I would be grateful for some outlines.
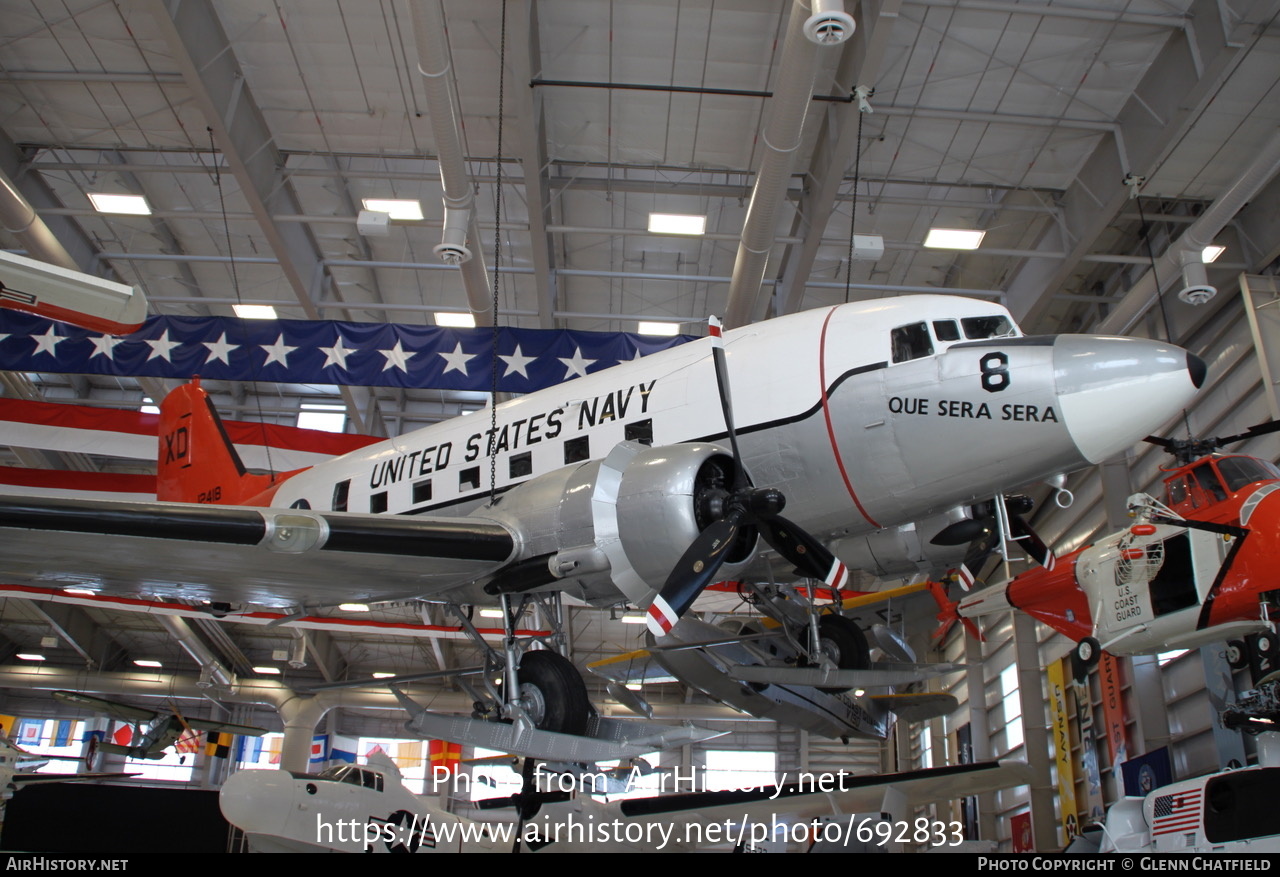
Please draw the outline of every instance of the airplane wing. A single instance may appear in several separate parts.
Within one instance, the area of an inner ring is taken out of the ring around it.
[[[15,772],[10,779],[10,783],[16,790],[26,786],[57,782],[69,782],[127,778],[139,776],[139,773],[106,772],[96,773],[62,774],[38,773],[23,773]]]
[[[106,715],[119,721],[132,723],[152,721],[159,713],[147,709],[65,690],[56,690],[51,693],[56,700]]]
[[[502,567],[516,555],[517,534],[498,522],[465,518],[440,518],[178,503],[121,502],[43,497],[0,497],[0,581],[49,587],[86,586],[111,593],[189,598],[214,602],[247,602],[285,608],[355,602],[376,602],[415,598],[468,584]]]
[[[687,814],[703,823],[758,819],[769,815],[788,816],[801,820],[830,815],[834,806],[844,813],[879,812],[889,789],[902,795],[908,808],[936,801],[945,801],[1025,784],[1030,781],[1031,772],[1026,762],[1003,760],[888,774],[856,776],[842,772],[818,774],[810,781],[723,792],[697,792],[622,801],[619,805],[624,819],[664,818],[670,821],[676,814]]]
[[[268,733],[267,729],[251,726],[193,718],[184,718],[186,725],[195,730],[223,732],[240,735],[251,736],[261,736]]]
[[[605,679],[621,684],[648,682],[652,683],[673,682],[677,680],[671,673],[656,662],[648,649],[640,649],[596,661],[585,666],[589,671]]]

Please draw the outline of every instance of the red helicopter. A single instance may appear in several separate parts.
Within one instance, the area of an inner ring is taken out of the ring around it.
[[[1139,492],[1128,499],[1134,524],[1058,559],[1032,534],[1028,551],[1042,565],[952,603],[939,583],[931,588],[941,608],[939,637],[959,620],[975,635],[980,635],[970,619],[993,612],[1020,609],[1077,642],[1076,657],[1085,668],[1095,664],[1103,648],[1115,655],[1150,654],[1230,640],[1227,657],[1234,667],[1248,661],[1240,637],[1275,631],[1272,615],[1280,597],[1280,583],[1275,576],[1280,547],[1280,467],[1255,457],[1217,454],[1223,446],[1280,430],[1280,421],[1270,421],[1236,435],[1197,440],[1146,437],[1175,456],[1177,465],[1167,471],[1164,502]]]

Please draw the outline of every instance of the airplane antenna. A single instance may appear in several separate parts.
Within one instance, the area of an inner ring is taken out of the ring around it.
[[[212,156],[214,183],[217,190],[227,246],[229,267],[233,290],[238,305],[243,305],[241,290],[239,286],[233,247],[221,178],[218,154],[212,127],[207,126]],[[271,456],[271,444],[268,438],[265,416],[262,408],[261,395],[255,391],[253,395],[255,401],[268,471],[273,480],[276,473]],[[258,365],[253,365],[254,372],[258,369]]]
[[[506,41],[507,3],[503,0],[501,5],[498,90],[498,99],[495,184],[495,224],[492,293],[491,395],[490,406],[489,501],[491,506],[497,502],[496,483],[496,457],[497,423],[496,408],[498,393],[499,302],[501,287],[500,269],[503,171],[504,91],[506,68]]]

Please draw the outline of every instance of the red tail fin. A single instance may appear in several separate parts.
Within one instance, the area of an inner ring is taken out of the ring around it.
[[[941,611],[937,615],[940,627],[932,634],[932,638],[939,639],[945,636],[957,621],[962,623],[971,636],[980,641],[986,641],[972,619],[960,617],[957,610],[958,603],[949,599],[946,592],[946,586],[940,582],[929,581],[929,589]]]
[[[236,505],[265,504],[269,496],[259,496],[288,476],[257,475],[248,472],[228,437],[207,393],[201,388],[198,378],[170,392],[161,405],[157,483],[157,500],[166,501]]]

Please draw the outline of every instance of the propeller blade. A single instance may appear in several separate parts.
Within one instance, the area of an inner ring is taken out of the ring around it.
[[[733,416],[726,355],[720,340],[718,323],[714,327],[715,346],[712,352],[720,399],[735,468],[735,486],[742,487],[747,484],[746,474],[741,459]]]
[[[833,589],[841,589],[848,579],[848,569],[822,543],[794,523],[779,515],[758,522],[760,532],[767,543],[806,577],[821,580]]]
[[[991,518],[967,518],[948,525],[930,540],[931,544],[943,546],[952,546],[970,543],[983,536],[991,530]]]
[[[1010,521],[1010,528],[1014,537],[1026,537],[1019,539],[1018,543],[1028,555],[1046,570],[1053,570],[1056,564],[1056,556],[1052,550],[1041,538],[1031,526],[1020,516],[1011,516]]]
[[[650,605],[647,615],[647,626],[656,638],[665,636],[708,584],[713,581],[717,572],[726,559],[746,512],[741,507],[734,507],[722,518],[715,521],[700,533],[674,567],[662,589]]]

